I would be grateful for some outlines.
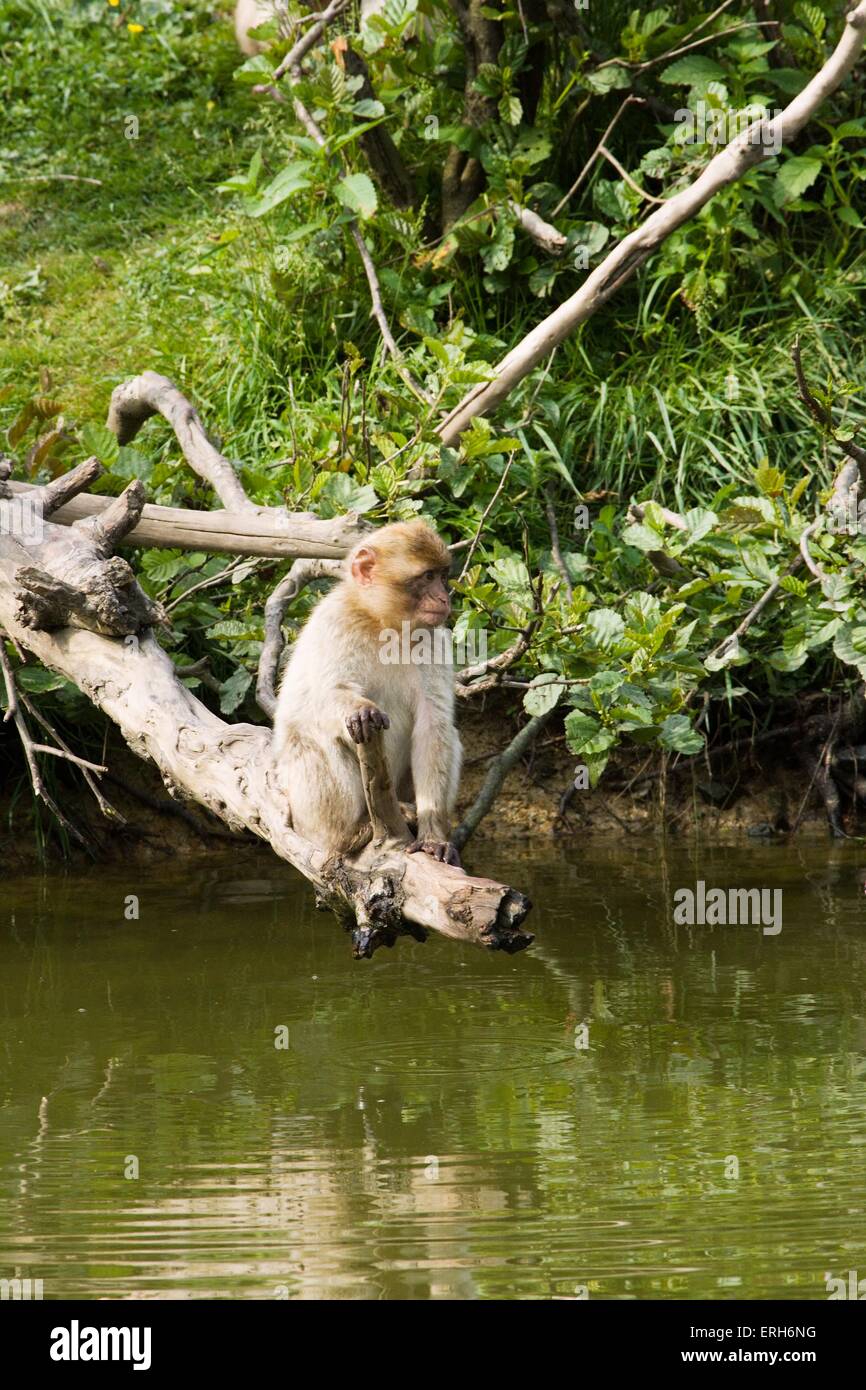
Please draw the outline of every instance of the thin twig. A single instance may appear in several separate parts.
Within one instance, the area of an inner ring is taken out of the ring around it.
[[[555,509],[552,498],[548,491],[545,495],[545,508],[551,539],[551,547],[553,560],[563,579],[569,603],[571,604],[573,597],[573,588],[570,576],[561,551]]]
[[[666,200],[655,196],[644,190],[619,162],[606,146],[602,144],[599,148],[600,153],[614,168],[626,183],[645,200],[660,206],[664,205]]]
[[[478,795],[451,837],[453,843],[458,849],[462,849],[483,818],[491,808],[498,795],[505,778],[544,727],[553,713],[552,709],[543,714],[533,716],[511,741],[490,767]]]
[[[25,175],[10,175],[3,181],[14,182],[63,181],[81,182],[94,186],[102,186],[102,180],[96,178],[60,173],[55,174]]]
[[[624,99],[589,158],[586,162],[572,185],[553,210],[550,218],[555,218],[578,189],[594,164],[607,140],[627,107],[632,104],[640,103],[642,99],[630,94]]]
[[[15,679],[5,649],[5,643],[0,640],[0,669],[2,669],[10,707],[14,704],[13,718],[26,759],[32,788],[35,797],[43,802],[51,813],[70,835],[85,847],[89,846],[87,840],[61,811],[45,788],[35,754],[36,748],[31,737],[18,701],[14,699]]]
[[[472,541],[463,567],[456,583],[461,583],[465,577],[478,544],[486,521],[503,489],[514,458],[513,452],[508,460],[499,483],[481,518],[477,529]],[[453,550],[457,547],[449,547]]]
[[[313,15],[306,18],[314,20],[311,28],[299,38],[274,71],[273,79],[276,83],[288,72],[295,78],[295,69],[299,69],[301,63],[306,55],[317,43],[329,23],[347,8],[349,0],[331,0],[330,4],[317,16]]]

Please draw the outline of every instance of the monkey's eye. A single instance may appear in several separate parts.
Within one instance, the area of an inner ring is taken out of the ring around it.
[[[435,571],[429,570],[423,574],[423,578],[427,583],[431,583],[437,576]]]

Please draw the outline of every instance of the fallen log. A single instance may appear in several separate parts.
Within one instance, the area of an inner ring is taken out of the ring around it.
[[[123,544],[131,546],[195,550],[210,553],[228,553],[238,557],[307,558],[343,558],[369,528],[352,512],[331,520],[324,520],[311,514],[291,513],[284,508],[272,507],[238,511],[223,509],[204,511],[144,504],[138,521],[124,539]],[[75,497],[57,510],[51,519],[67,527],[78,521],[100,516],[111,506],[112,498],[86,493]],[[13,495],[36,497],[40,489],[32,484],[12,480],[7,485]]]
[[[351,929],[355,958],[367,957],[405,933],[424,940],[429,930],[491,949],[515,952],[529,945],[533,937],[519,930],[531,904],[518,890],[438,862],[422,853],[407,854],[409,832],[395,801],[380,745],[365,748],[362,764],[373,832],[370,843],[354,855],[330,855],[298,836],[291,828],[287,802],[276,781],[269,728],[242,723],[228,724],[210,711],[182,684],[167,653],[158,644],[150,626],[162,613],[140,590],[127,563],[107,553],[129,533],[142,500],[140,485],[134,483],[99,518],[64,528],[47,518],[58,501],[98,477],[100,465],[93,459],[40,492],[41,520],[38,535],[16,533],[15,501],[0,478],[0,624],[19,647],[30,651],[47,667],[72,681],[117,725],[132,751],[156,764],[171,795],[196,800],[233,829],[249,828],[317,887],[320,903],[331,908]]]

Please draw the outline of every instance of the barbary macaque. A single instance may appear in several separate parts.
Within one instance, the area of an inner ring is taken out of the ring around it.
[[[237,0],[234,16],[234,22],[236,38],[241,51],[248,56],[253,56],[263,51],[267,45],[250,37],[248,31],[264,24],[276,16],[284,21],[286,16],[285,0]],[[380,12],[384,8],[385,0],[361,0],[361,18],[362,22],[372,15]],[[311,10],[317,10],[319,6],[311,5]]]
[[[360,847],[369,824],[356,745],[370,740],[375,730],[385,730],[383,745],[397,796],[416,805],[417,840],[407,848],[459,865],[459,858],[448,838],[459,778],[462,751],[455,725],[452,652],[443,628],[451,614],[447,580],[451,559],[446,545],[423,520],[388,525],[371,533],[350,553],[341,583],[318,603],[295,643],[281,683],[274,721],[274,750],[280,784],[287,793],[293,828],[302,836],[334,853]],[[426,642],[426,660],[416,661],[418,633],[447,640]],[[414,654],[407,660],[407,643],[398,641],[404,633],[410,636]],[[394,648],[402,648],[402,659],[393,660]]]
[[[237,0],[234,16],[235,35],[241,51],[248,56],[253,56],[263,51],[267,45],[250,37],[248,31],[266,23],[276,17],[285,17],[285,5],[276,0]]]

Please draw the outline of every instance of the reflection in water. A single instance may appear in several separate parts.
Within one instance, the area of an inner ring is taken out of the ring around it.
[[[636,839],[538,860],[485,856],[484,868],[531,893],[536,946],[512,959],[433,939],[424,947],[407,940],[365,964],[351,961],[347,939],[293,872],[267,856],[110,876],[30,878],[0,885],[0,1277],[39,1277],[51,1297],[397,1298],[568,1297],[585,1284],[593,1297],[826,1297],[825,1274],[866,1273],[866,1032],[864,910],[858,845],[825,842],[697,851]],[[754,927],[674,927],[673,893],[699,878],[714,886],[782,888],[785,925],[775,938]],[[139,897],[139,920],[123,915],[128,894]]]

